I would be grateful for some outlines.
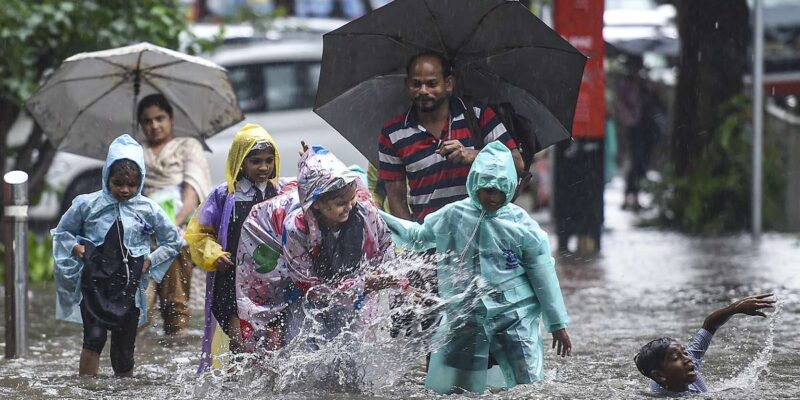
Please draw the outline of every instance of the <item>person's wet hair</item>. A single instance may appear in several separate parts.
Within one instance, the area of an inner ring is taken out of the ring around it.
[[[353,189],[357,183],[351,182],[338,189],[320,194],[316,200],[320,202],[327,202],[336,199],[341,196],[345,194],[349,189]]]
[[[451,62],[443,55],[439,53],[435,52],[422,52],[410,58],[406,66],[406,72],[407,76],[410,75],[411,68],[418,59],[422,57],[430,57],[437,58],[440,62],[442,66],[443,76],[446,78],[453,75],[453,68]]]
[[[636,356],[634,356],[634,361],[640,373],[649,378],[654,370],[658,370],[662,368],[667,349],[672,344],[677,342],[675,339],[667,337],[663,337],[651,341],[643,346],[641,348]]]
[[[139,102],[137,110],[137,117],[140,118],[144,110],[152,106],[156,106],[160,108],[166,112],[173,119],[173,110],[171,105],[164,95],[158,94],[153,94],[145,97]]]
[[[253,155],[258,151],[265,150],[270,154],[275,155],[275,150],[273,146],[272,146],[270,142],[265,140],[266,141],[260,141],[253,145],[253,146],[245,157],[245,158],[249,157]]]
[[[138,179],[141,179],[141,174],[139,166],[133,161],[129,159],[120,159],[113,162],[110,168],[108,178],[109,179],[114,176],[127,175],[135,177]]]

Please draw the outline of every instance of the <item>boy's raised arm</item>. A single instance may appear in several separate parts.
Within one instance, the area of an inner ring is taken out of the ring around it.
[[[773,296],[773,293],[766,293],[743,298],[725,307],[712,312],[704,321],[703,328],[712,334],[714,334],[718,328],[725,324],[734,314],[744,314],[754,316],[759,316],[766,317],[766,315],[760,310],[773,307],[776,301]]]

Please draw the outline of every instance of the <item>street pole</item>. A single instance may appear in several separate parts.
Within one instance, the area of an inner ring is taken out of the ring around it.
[[[763,0],[755,0],[754,6],[753,71],[753,150],[752,156],[753,161],[752,198],[752,236],[758,240],[762,232],[762,203],[763,153],[763,61],[764,41]]]
[[[28,191],[27,185],[28,175],[21,171],[12,171],[4,174],[4,234],[3,239],[5,247],[5,336],[6,342],[5,355],[7,359],[22,357],[26,356],[28,351],[27,334],[28,329],[27,278],[27,269]]]

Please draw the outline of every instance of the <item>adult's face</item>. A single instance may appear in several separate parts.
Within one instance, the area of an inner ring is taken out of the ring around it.
[[[172,129],[173,125],[172,119],[166,111],[155,105],[144,109],[139,117],[139,122],[149,145],[154,146],[170,141],[174,138]]]
[[[415,60],[410,69],[406,82],[407,91],[417,111],[427,113],[435,111],[445,106],[449,93],[453,91],[454,81],[452,75],[446,78],[444,76],[442,65],[439,59],[435,57],[422,56]]]

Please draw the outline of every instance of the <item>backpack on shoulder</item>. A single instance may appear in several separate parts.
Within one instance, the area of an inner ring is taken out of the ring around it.
[[[507,102],[496,104],[491,104],[486,106],[494,110],[500,120],[517,144],[524,163],[524,171],[518,174],[518,183],[516,191],[512,200],[513,201],[527,188],[533,176],[530,171],[536,153],[542,149],[533,131],[533,127],[531,121],[519,113],[516,113],[512,104]],[[482,136],[478,118],[474,110],[474,104],[471,102],[465,102],[466,109],[465,114],[465,121],[471,133],[475,148],[479,150],[483,148],[485,144]]]

